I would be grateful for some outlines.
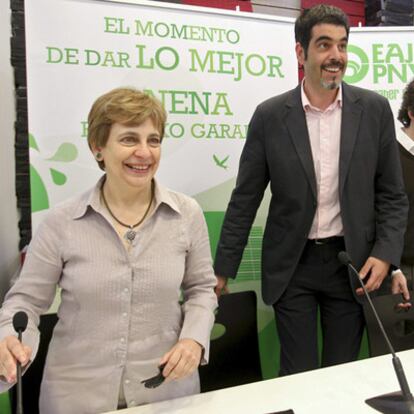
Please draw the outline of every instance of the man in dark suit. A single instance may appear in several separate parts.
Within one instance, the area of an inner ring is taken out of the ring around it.
[[[272,194],[262,246],[262,291],[264,302],[274,307],[281,348],[280,375],[291,374],[319,367],[317,339],[317,315],[319,309],[323,334],[322,367],[357,359],[364,323],[359,297],[363,291],[337,259],[338,252],[346,249],[365,282],[369,292],[379,288],[391,265],[398,266],[402,248],[407,209],[392,113],[387,100],[375,93],[342,83],[347,61],[348,21],[346,15],[337,7],[318,5],[304,12],[295,23],[296,55],[305,72],[304,81],[296,88],[266,101],[258,106],[250,122],[247,139],[241,156],[237,182],[228,206],[216,255],[217,295],[226,288],[227,278],[235,278],[253,220],[268,183]]]

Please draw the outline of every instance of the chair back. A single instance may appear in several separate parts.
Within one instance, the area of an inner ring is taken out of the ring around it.
[[[201,392],[205,392],[262,380],[257,327],[257,300],[255,291],[246,291],[222,295],[219,300],[219,305],[210,346],[209,364],[199,368],[201,387]],[[221,336],[214,338],[216,332],[221,330]]]
[[[396,352],[414,348],[414,310],[412,306],[408,311],[399,311],[396,305],[402,301],[400,293],[396,295],[388,295],[373,297],[372,301],[375,307],[390,341]],[[370,354],[372,356],[378,356],[386,354],[390,352],[373,313],[367,301],[364,305],[364,313],[366,321]],[[410,295],[412,299],[414,292],[411,291]]]

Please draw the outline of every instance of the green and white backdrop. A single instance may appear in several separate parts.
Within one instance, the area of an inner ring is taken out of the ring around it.
[[[297,86],[298,74],[294,48],[293,20],[262,15],[141,1],[70,0],[38,0],[25,2],[27,74],[32,224],[34,231],[49,208],[69,197],[82,192],[94,185],[101,173],[91,155],[86,140],[88,111],[95,98],[115,87],[132,86],[146,91],[161,99],[168,113],[168,123],[162,149],[162,160],[157,176],[164,185],[193,196],[203,208],[208,225],[212,251],[214,255],[227,203],[235,181],[240,153],[246,138],[247,125],[256,105],[265,99]],[[414,76],[413,49],[413,28],[352,29],[349,50],[348,82],[375,90],[389,98],[394,111],[398,109],[404,84]],[[236,280],[230,286],[231,291],[254,289],[258,294],[258,322],[263,375],[266,379],[276,375],[278,364],[278,348],[272,310],[263,304],[260,293],[260,258],[263,230],[268,202],[267,194],[255,220]]]

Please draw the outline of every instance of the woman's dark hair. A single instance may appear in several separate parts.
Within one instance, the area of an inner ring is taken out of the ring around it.
[[[402,103],[398,113],[398,119],[405,127],[409,127],[411,122],[408,112],[409,110],[414,116],[414,78],[407,85],[404,91]]]

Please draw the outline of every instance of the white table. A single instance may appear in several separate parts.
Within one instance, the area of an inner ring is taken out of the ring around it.
[[[319,414],[348,414],[379,413],[364,403],[367,398],[399,390],[398,382],[393,369],[391,355],[387,355],[294,375],[211,392],[137,407],[114,412],[108,414],[225,414],[265,414],[292,408],[296,414],[314,413]],[[398,353],[402,363],[412,392],[414,392],[414,350]]]

